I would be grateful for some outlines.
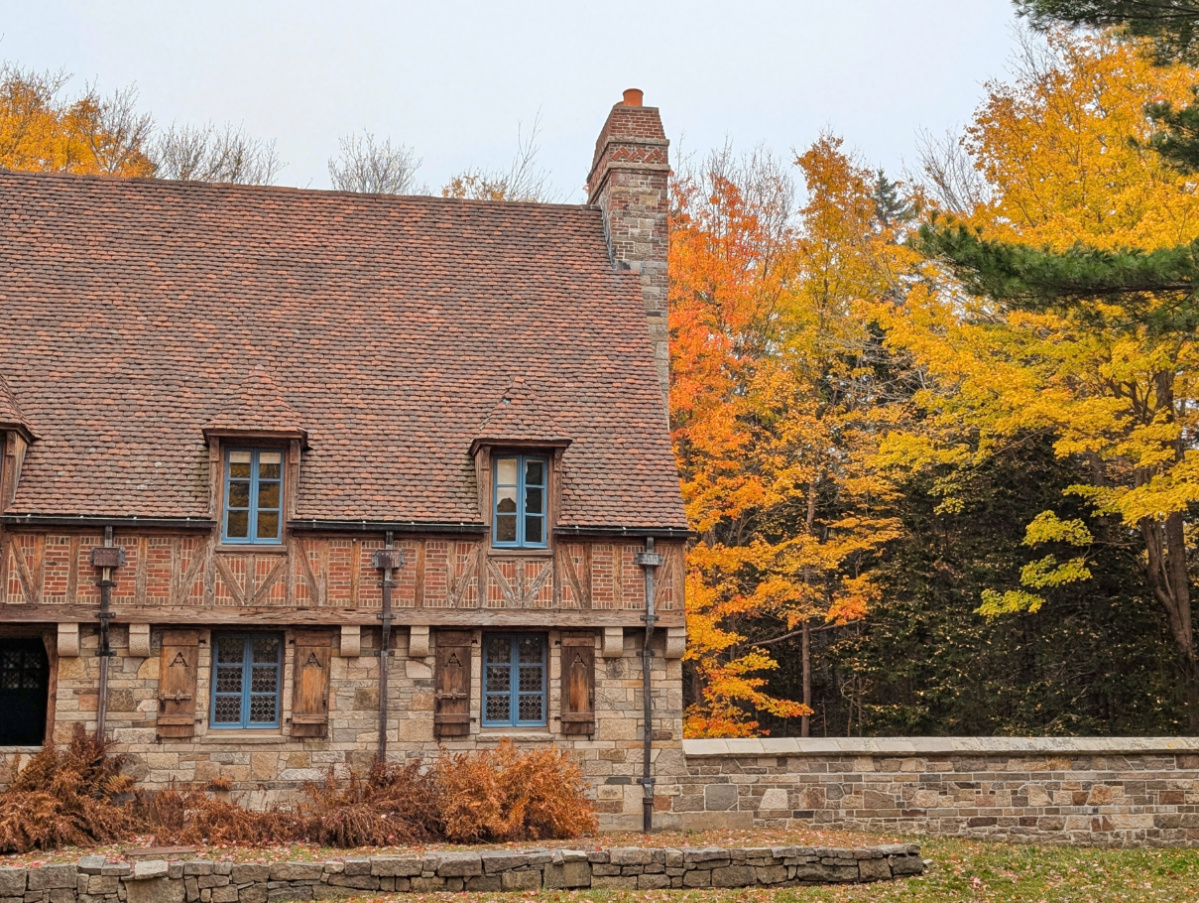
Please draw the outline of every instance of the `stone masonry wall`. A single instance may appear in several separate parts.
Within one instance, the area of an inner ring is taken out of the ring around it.
[[[1146,844],[1199,845],[1199,738],[1030,738],[782,739],[684,741],[686,770],[673,785],[660,778],[659,793],[670,798],[670,811],[682,828],[808,827],[956,835],[997,840],[1112,845]]]
[[[392,892],[529,891],[544,888],[645,890],[649,889],[799,885],[868,882],[920,874],[924,868],[917,846],[888,845],[851,850],[790,847],[743,849],[705,848],[661,849],[623,848],[582,850],[504,849],[479,852],[447,852],[407,856],[385,855],[314,862],[238,863],[202,860],[152,860],[129,863],[108,861],[104,856],[86,856],[74,864],[11,868],[0,866],[0,903],[275,903],[279,901],[342,898]]]
[[[212,646],[208,632],[201,633],[194,738],[157,740],[158,680],[162,631],[156,627],[151,632],[151,656],[144,658],[129,655],[127,628],[117,625],[109,632],[115,655],[110,661],[108,731],[118,750],[131,756],[129,769],[148,790],[174,785],[201,789],[218,776],[230,780],[235,797],[245,805],[260,806],[294,797],[303,782],[320,780],[329,768],[367,767],[377,750],[379,630],[364,630],[360,656],[331,658],[329,736],[318,739],[292,738],[289,733],[292,697],[293,631],[285,629],[281,729],[261,731],[208,730]],[[622,657],[605,659],[596,651],[596,732],[591,736],[567,736],[560,731],[560,631],[549,630],[549,726],[545,729],[480,729],[481,643],[474,644],[472,668],[472,734],[468,737],[441,741],[441,747],[453,752],[492,747],[508,736],[525,748],[554,744],[575,756],[594,789],[604,829],[633,829],[641,825],[643,789],[636,781],[642,768],[640,630],[626,630]],[[440,752],[434,735],[433,656],[414,658],[408,656],[408,631],[400,629],[395,633],[389,675],[389,758],[399,761],[412,758],[431,760]],[[58,657],[56,667],[54,741],[68,743],[76,724],[95,730],[99,660],[97,630],[82,628],[79,657]],[[665,659],[665,632],[657,633],[653,663],[655,764],[672,775],[681,772],[682,666],[678,659]],[[14,757],[0,757],[0,784],[5,782]]]

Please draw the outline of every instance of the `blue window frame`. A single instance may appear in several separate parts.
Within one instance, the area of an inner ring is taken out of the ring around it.
[[[222,530],[222,542],[234,544],[279,544],[282,540],[283,451],[269,449],[230,449],[226,456],[224,487],[224,512]]]
[[[498,456],[494,462],[493,546],[503,548],[547,548],[547,514],[548,460],[543,457],[519,455]]]
[[[213,671],[210,727],[220,729],[274,728],[279,726],[283,639],[281,635],[268,633],[238,634],[218,634],[213,635]]]
[[[547,722],[547,688],[546,637],[541,634],[487,634],[484,638],[484,694],[482,723],[484,727],[519,726],[545,726]]]

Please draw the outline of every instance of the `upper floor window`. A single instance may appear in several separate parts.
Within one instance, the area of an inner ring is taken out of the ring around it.
[[[213,687],[210,725],[214,728],[271,728],[279,726],[280,697],[283,638],[278,634],[215,634],[213,640]]]
[[[494,464],[494,508],[493,545],[497,547],[524,548],[545,548],[547,544],[547,509],[548,463],[545,457],[513,455],[496,457]]]
[[[282,538],[281,528],[283,468],[283,451],[265,450],[229,450],[226,458],[224,515],[222,541],[230,543],[280,543]]]
[[[486,635],[484,639],[484,697],[483,726],[544,726],[546,722],[546,636],[539,634],[504,634],[500,635]]]

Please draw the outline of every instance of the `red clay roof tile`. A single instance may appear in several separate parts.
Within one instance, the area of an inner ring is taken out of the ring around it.
[[[636,273],[611,268],[599,211],[585,207],[359,195],[289,189],[0,172],[0,370],[21,410],[36,429],[10,513],[210,517],[204,427],[233,416],[229,400],[240,397],[242,421],[268,396],[266,420],[304,426],[310,446],[303,456],[297,508],[303,518],[478,522],[478,505],[470,443],[518,374],[536,389],[539,407],[572,442],[564,454],[561,525],[588,527],[686,527]],[[245,390],[246,373],[260,367],[276,388]]]

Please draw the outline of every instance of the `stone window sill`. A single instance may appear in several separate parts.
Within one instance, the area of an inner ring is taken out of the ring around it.
[[[234,742],[238,744],[248,744],[255,745],[276,744],[287,739],[280,730],[270,731],[212,730],[197,738],[197,742],[202,743],[213,744]]]

